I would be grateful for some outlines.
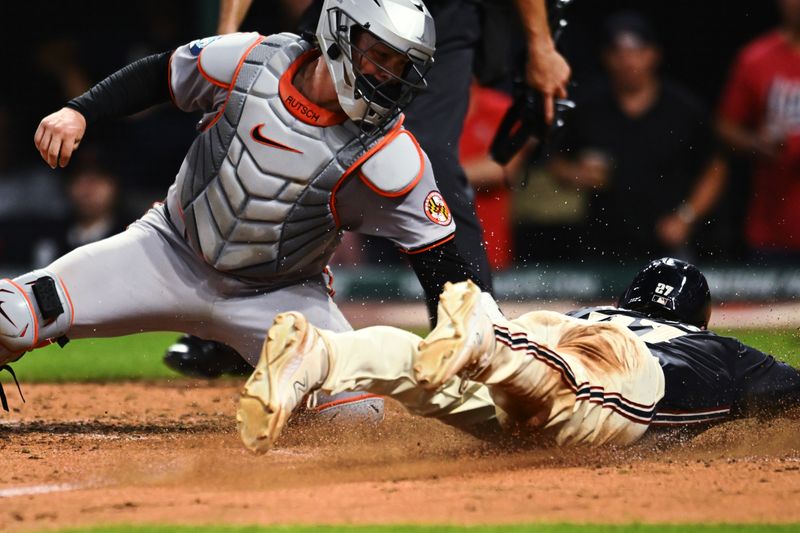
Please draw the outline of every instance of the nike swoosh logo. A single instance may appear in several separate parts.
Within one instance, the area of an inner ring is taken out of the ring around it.
[[[261,128],[266,124],[262,123],[253,127],[251,131],[252,138],[257,142],[265,145],[271,147],[295,153],[302,154],[303,152],[268,138],[261,133]]]
[[[16,328],[17,327],[13,320],[11,319],[3,309],[2,306],[5,302],[4,301],[0,301],[0,315],[1,315]]]
[[[307,387],[308,380],[308,376],[306,374],[301,382],[298,380],[294,382],[293,386],[296,397],[299,400],[305,395]]]

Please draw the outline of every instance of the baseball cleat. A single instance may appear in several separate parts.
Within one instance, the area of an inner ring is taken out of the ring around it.
[[[258,453],[267,451],[275,442],[291,414],[302,404],[307,395],[322,384],[327,374],[329,366],[327,349],[317,330],[309,324],[302,314],[295,312],[278,314],[267,334],[257,366],[240,393],[237,421],[241,438],[246,447]]]
[[[488,363],[494,349],[494,331],[493,324],[481,305],[481,291],[473,282],[467,281],[454,284],[447,282],[439,300],[437,326],[420,343],[414,366],[415,375],[422,388],[437,389],[446,383],[457,374],[471,374],[485,367]]]

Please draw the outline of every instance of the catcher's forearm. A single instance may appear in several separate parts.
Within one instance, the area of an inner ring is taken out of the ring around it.
[[[66,106],[80,112],[85,118],[88,125],[102,119],[113,118],[130,115],[156,105],[170,100],[169,79],[169,59],[172,52],[165,52],[143,58],[123,68],[107,77],[82,95],[69,101]]]
[[[463,259],[452,240],[436,247],[423,252],[409,255],[409,260],[424,290],[431,324],[435,324],[438,299],[444,285],[448,281],[454,283],[467,280],[473,280],[484,292],[489,290],[483,285],[471,266]]]

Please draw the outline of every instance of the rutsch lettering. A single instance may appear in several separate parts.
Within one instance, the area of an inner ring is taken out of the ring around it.
[[[297,110],[303,115],[314,120],[316,122],[318,122],[320,116],[302,102],[290,95],[286,97],[286,103],[293,109]]]

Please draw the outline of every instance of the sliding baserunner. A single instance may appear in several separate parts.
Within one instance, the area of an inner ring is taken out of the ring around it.
[[[275,441],[288,417],[308,391],[366,391],[393,397],[414,414],[444,417],[467,428],[495,416],[504,424],[525,427],[552,439],[557,444],[631,444],[653,426],[703,424],[756,412],[765,413],[800,403],[800,371],[732,338],[719,336],[706,329],[710,315],[710,292],[705,278],[697,268],[677,259],[655,260],[638,274],[615,307],[586,308],[567,314],[536,310],[511,321],[502,316],[491,298],[470,282],[448,284],[440,297],[437,326],[425,339],[396,328],[374,327],[348,333],[334,333],[311,326],[301,314],[293,312],[279,315],[269,331],[258,366],[241,394],[239,414],[240,430],[244,443],[253,450],[265,450]],[[487,412],[486,405],[494,405],[494,412]]]

